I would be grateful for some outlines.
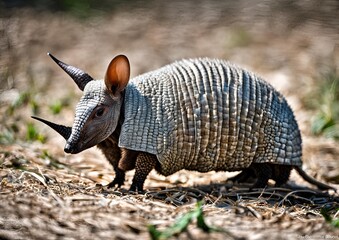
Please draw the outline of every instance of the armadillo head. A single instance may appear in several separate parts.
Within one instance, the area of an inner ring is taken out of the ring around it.
[[[87,74],[80,70],[61,62],[52,56],[53,60],[57,62],[59,66],[63,68],[74,80],[83,92],[83,95],[76,108],[75,118],[72,128],[67,128],[67,134],[62,134],[62,125],[58,125],[50,122],[43,121],[48,125],[54,129],[66,139],[66,144],[64,148],[64,152],[75,154],[98,144],[110,136],[116,128],[120,118],[120,114],[123,101],[123,93],[125,88],[128,83],[130,71],[129,62],[126,56],[120,55],[112,60],[109,65],[104,80],[94,80]],[[73,76],[72,72],[76,73],[76,77]],[[63,63],[62,67],[59,63]]]

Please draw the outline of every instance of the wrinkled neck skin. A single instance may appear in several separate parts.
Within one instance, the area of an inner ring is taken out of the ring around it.
[[[76,108],[76,112],[71,135],[67,140],[64,151],[68,153],[75,154],[98,144],[110,137],[117,129],[119,133],[121,131],[116,128],[123,118],[123,114],[120,114],[122,109],[124,94],[122,93],[114,97],[111,96],[105,86],[104,81],[100,80],[95,80],[90,82],[85,86],[84,93]]]
[[[97,146],[102,152],[105,156],[107,160],[111,163],[115,170],[118,166],[119,160],[121,157],[121,151],[118,145],[120,134],[122,123],[120,120],[114,132],[107,138],[101,142],[97,144]]]
[[[111,149],[112,148],[118,148],[118,144],[120,135],[121,129],[124,119],[124,107],[122,104],[120,117],[116,128],[112,134],[107,138],[99,143],[97,145],[98,148],[104,151],[107,148]]]

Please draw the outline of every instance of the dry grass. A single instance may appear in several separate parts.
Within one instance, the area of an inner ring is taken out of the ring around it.
[[[329,225],[320,214],[320,210],[326,207],[331,215],[335,215],[339,207],[339,197],[333,193],[329,194],[305,187],[273,188],[261,189],[249,191],[248,186],[233,186],[220,179],[212,184],[187,186],[187,183],[178,183],[179,178],[167,179],[168,183],[161,181],[161,177],[153,173],[147,183],[147,191],[143,194],[130,193],[123,189],[108,189],[100,184],[107,182],[101,176],[107,175],[107,169],[98,167],[90,167],[84,168],[59,162],[58,169],[41,156],[40,150],[32,147],[12,146],[2,148],[0,155],[3,162],[0,170],[1,184],[1,195],[0,238],[5,239],[46,239],[56,239],[62,237],[69,239],[149,239],[148,225],[155,225],[158,229],[163,230],[168,227],[190,210],[194,208],[196,202],[202,200],[204,217],[209,225],[225,231],[206,233],[192,224],[180,235],[180,239],[248,239],[276,238],[278,239],[295,238],[307,235],[314,237],[322,237],[326,235],[337,236],[339,231]],[[199,175],[200,181],[206,183],[212,180],[210,174]],[[180,173],[194,177],[194,173]],[[127,181],[131,181],[131,173]]]

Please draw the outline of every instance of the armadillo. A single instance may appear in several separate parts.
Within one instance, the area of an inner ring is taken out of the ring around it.
[[[124,183],[126,170],[136,169],[130,190],[142,191],[145,180],[152,169],[163,175],[167,176],[183,169],[202,172],[215,171],[243,171],[232,180],[244,181],[251,176],[257,179],[252,187],[265,187],[270,179],[275,180],[277,186],[286,183],[293,168],[306,180],[322,189],[327,189],[331,187],[312,178],[302,170],[302,143],[300,131],[292,110],[284,97],[268,83],[256,75],[235,65],[223,60],[205,58],[181,60],[155,70],[130,79],[130,64],[126,56],[122,55],[117,56],[110,62],[103,80],[95,80],[83,71],[61,61],[49,54],[52,59],[71,77],[82,91],[83,95],[76,108],[73,127],[68,127],[35,117],[51,127],[66,139],[65,152],[75,154],[96,145],[101,149],[105,156],[112,165],[116,173],[115,178],[108,186],[120,186]]]

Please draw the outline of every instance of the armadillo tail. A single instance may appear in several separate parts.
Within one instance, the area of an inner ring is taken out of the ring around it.
[[[331,186],[330,186],[315,179],[310,176],[299,166],[295,166],[296,171],[298,172],[303,179],[312,184],[318,187],[319,189],[324,190],[332,189],[336,191],[338,190]]]

